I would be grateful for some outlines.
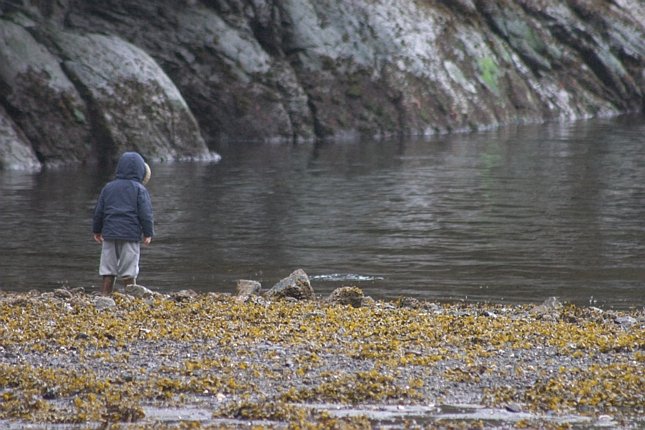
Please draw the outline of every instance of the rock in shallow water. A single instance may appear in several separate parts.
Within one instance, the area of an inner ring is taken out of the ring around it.
[[[276,284],[265,294],[268,299],[283,299],[290,298],[298,300],[312,300],[315,298],[313,289],[308,276],[303,269],[297,269],[286,278],[283,279]]]

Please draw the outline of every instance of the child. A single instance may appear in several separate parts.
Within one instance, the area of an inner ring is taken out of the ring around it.
[[[116,179],[106,184],[100,193],[93,217],[93,228],[94,240],[102,245],[99,273],[103,278],[102,294],[111,295],[115,280],[118,276],[124,286],[135,283],[139,271],[140,243],[143,237],[143,245],[149,245],[154,234],[153,214],[150,196],[144,185],[150,179],[150,168],[137,152],[126,152],[121,156],[116,169]]]

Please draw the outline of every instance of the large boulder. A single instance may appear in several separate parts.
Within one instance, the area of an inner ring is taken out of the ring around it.
[[[176,87],[154,60],[144,51],[114,35],[86,34],[59,31],[51,34],[65,59],[64,68],[81,90],[91,106],[93,126],[104,154],[113,157],[126,150],[134,149],[153,159],[170,160],[188,158],[208,158],[209,153],[193,115]]]
[[[83,2],[69,12],[68,21],[71,25],[88,31],[97,30],[108,33],[116,31],[126,39],[149,52],[175,82],[196,115],[205,134],[215,141],[243,141],[308,140],[314,137],[313,123],[308,97],[288,59],[280,52],[281,14],[278,2],[260,1],[245,5],[236,1],[210,2],[208,7],[204,4],[162,0],[154,2],[113,1],[108,8],[101,2]]]
[[[0,106],[0,170],[12,170],[35,171],[40,170],[41,165],[27,139],[24,137],[20,128],[15,125],[2,106]]]
[[[0,18],[0,102],[8,110],[0,112],[0,117],[6,118],[7,112],[21,131],[1,138],[4,142],[12,142],[9,150],[1,150],[12,154],[13,161],[7,163],[11,166],[24,166],[31,169],[34,164],[32,154],[37,156],[39,160],[50,165],[83,161],[89,157],[91,152],[89,127],[86,107],[75,87],[60,66],[60,61],[41,44],[22,26]],[[30,150],[26,150],[22,136],[29,142]],[[5,119],[2,126],[5,130],[9,128]],[[25,159],[24,163],[16,160]]]
[[[315,297],[309,278],[305,271],[301,269],[297,269],[287,277],[281,280],[270,289],[265,295],[267,299],[279,299],[290,298],[298,300],[313,300]]]

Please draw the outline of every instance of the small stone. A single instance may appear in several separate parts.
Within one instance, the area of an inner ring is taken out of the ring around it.
[[[327,299],[327,302],[334,304],[345,305],[349,305],[353,307],[361,307],[364,297],[364,293],[360,288],[356,287],[351,287],[347,286],[345,287],[341,287],[334,290]]]
[[[178,302],[184,302],[188,301],[197,296],[197,293],[193,290],[188,289],[186,290],[181,290],[177,292],[172,293],[170,296],[172,299]],[[152,293],[151,295],[155,293],[150,292]]]
[[[246,280],[242,279],[237,281],[237,295],[236,300],[243,303],[248,302],[251,297],[256,295],[260,293],[261,289],[261,283],[253,280]]]
[[[54,290],[54,296],[58,298],[65,299],[70,299],[72,298],[72,294],[69,290],[60,288],[62,289],[58,289]]]
[[[627,328],[637,323],[636,319],[630,316],[618,316],[620,317],[616,317],[614,321],[621,326]]]
[[[140,298],[150,297],[155,294],[150,290],[144,286],[135,284],[130,284],[125,287],[124,292],[129,295]]]
[[[548,298],[541,304],[533,307],[531,311],[537,318],[547,321],[556,321],[560,316],[563,305],[556,296]]]
[[[94,303],[95,307],[99,310],[107,309],[116,306],[116,302],[110,297],[103,296],[99,296],[95,298]]]
[[[543,311],[541,312],[549,311],[558,310],[562,309],[563,305],[559,300],[557,297],[549,297],[540,305],[535,307],[534,310],[537,311]]]
[[[376,307],[377,302],[371,297],[369,296],[364,296],[361,302],[361,307],[365,307],[370,308]]]
[[[58,387],[49,387],[44,391],[42,395],[43,399],[47,400],[51,400],[56,399],[59,395],[60,388]]]
[[[258,294],[261,292],[261,283],[257,281],[241,279],[237,281],[237,296],[248,296]]]
[[[505,409],[510,412],[514,413],[518,413],[522,412],[522,408],[519,404],[515,403],[510,403],[505,406]]]
[[[444,310],[439,304],[431,302],[426,302],[423,307],[425,310],[436,314],[441,314],[445,311]]]
[[[422,302],[417,299],[413,297],[404,297],[400,299],[398,305],[402,308],[418,309],[422,307]]]
[[[261,306],[268,306],[268,303],[263,297],[259,296],[248,296],[243,302]]]

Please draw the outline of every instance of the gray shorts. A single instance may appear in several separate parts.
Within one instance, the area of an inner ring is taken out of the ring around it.
[[[104,240],[102,246],[102,251],[100,260],[99,275],[104,276],[108,275],[120,278],[136,278],[139,271],[140,247],[140,243],[136,242],[116,240]]]

